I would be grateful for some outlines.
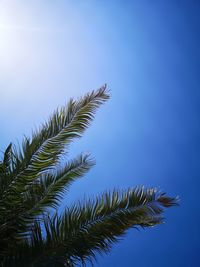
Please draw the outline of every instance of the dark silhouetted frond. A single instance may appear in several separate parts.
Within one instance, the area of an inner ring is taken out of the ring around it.
[[[151,227],[163,222],[162,214],[165,208],[177,205],[177,199],[166,196],[166,194],[161,193],[154,189],[135,188],[124,191],[114,191],[111,193],[105,193],[94,200],[89,200],[82,203],[78,203],[65,210],[64,214],[51,216],[48,215],[43,218],[42,222],[38,220],[34,223],[29,237],[26,242],[26,247],[34,256],[35,262],[40,266],[41,262],[48,262],[50,258],[53,263],[59,262],[65,265],[69,260],[75,264],[79,262],[85,264],[88,260],[92,262],[95,258],[96,252],[101,254],[109,252],[113,244],[118,241],[125,234],[127,230],[133,227]],[[29,267],[28,262],[26,263]]]
[[[85,266],[89,260],[92,264],[96,257],[96,253],[108,253],[113,245],[132,227],[151,227],[163,222],[163,213],[166,208],[177,205],[177,199],[169,197],[164,193],[159,192],[155,189],[145,189],[141,187],[120,191],[107,192],[96,198],[82,201],[65,208],[64,212],[58,215],[58,208],[62,201],[67,195],[71,183],[86,174],[95,163],[87,154],[82,154],[72,160],[61,161],[61,157],[64,153],[73,139],[81,136],[92,120],[98,107],[110,97],[106,90],[106,85],[98,90],[86,95],[78,100],[70,100],[67,106],[58,109],[40,129],[34,132],[31,138],[25,137],[20,148],[10,144],[6,149],[0,164],[0,267],[57,267],[72,266]]]

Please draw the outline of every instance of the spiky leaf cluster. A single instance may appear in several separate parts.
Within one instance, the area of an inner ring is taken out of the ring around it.
[[[92,262],[95,258],[96,253],[107,253],[115,242],[126,233],[129,228],[138,226],[145,227],[153,226],[162,222],[163,209],[177,204],[176,199],[169,197],[155,189],[138,188],[121,191],[106,192],[95,199],[89,199],[66,208],[60,215],[57,211],[61,202],[66,196],[71,183],[88,172],[94,163],[89,155],[81,154],[74,159],[61,162],[61,157],[74,139],[81,136],[92,120],[98,107],[109,98],[105,85],[98,90],[86,95],[78,100],[71,99],[67,105],[57,110],[41,128],[33,133],[31,138],[24,137],[21,147],[17,148],[11,144],[6,148],[0,163],[0,266],[74,266],[78,263],[84,265],[88,260]]]

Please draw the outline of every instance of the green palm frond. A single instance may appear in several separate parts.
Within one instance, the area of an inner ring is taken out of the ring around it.
[[[68,144],[76,137],[80,137],[86,128],[89,126],[90,122],[93,118],[97,108],[109,98],[109,96],[106,91],[106,85],[98,90],[86,95],[78,101],[70,100],[67,106],[56,111],[46,124],[44,124],[40,131],[33,133],[32,142],[27,137],[24,141],[22,150],[14,154],[21,166],[17,168],[21,170],[13,180],[8,189],[3,196],[8,199],[10,194],[21,194],[26,190],[26,186],[35,180],[43,172],[53,168],[58,162],[60,156]]]
[[[18,237],[19,233],[24,232],[26,233],[29,229],[29,225],[33,218],[45,209],[49,205],[51,206],[56,204],[59,198],[64,192],[66,183],[70,184],[74,179],[79,177],[85,173],[92,165],[92,163],[87,156],[81,156],[73,161],[69,162],[63,169],[57,169],[57,164],[60,156],[68,144],[76,137],[80,137],[84,130],[88,127],[90,122],[93,118],[97,108],[109,97],[104,86],[98,90],[86,95],[77,101],[71,100],[68,105],[55,112],[48,122],[43,125],[40,131],[33,133],[32,141],[25,137],[21,150],[17,150],[15,146],[13,151],[10,144],[6,149],[1,169],[6,170],[10,167],[8,175],[5,170],[1,180],[6,181],[5,186],[1,186],[0,207],[1,214],[0,217],[0,224],[4,226],[0,231],[6,233],[6,242],[11,239],[13,243]],[[46,184],[50,183],[47,189]],[[51,176],[50,172],[55,173]]]
[[[50,173],[46,173],[42,175],[36,182],[31,184],[28,188],[24,195],[24,205],[28,202],[29,212],[29,216],[34,216],[38,215],[43,212],[48,208],[52,207],[53,208],[57,208],[60,203],[62,199],[66,194],[72,182],[78,178],[82,177],[83,175],[87,173],[94,164],[94,161],[87,155],[81,154],[75,159],[70,161],[62,168]],[[32,206],[32,209],[29,208]]]
[[[4,153],[4,156],[3,163],[5,167],[5,171],[7,172],[11,171],[12,157],[12,144],[10,143],[6,149]]]
[[[92,120],[98,107],[109,98],[105,85],[98,90],[90,93],[76,101],[71,99],[67,106],[58,109],[42,127],[33,133],[31,138],[25,137],[20,148],[10,144],[6,149],[0,164],[0,267],[18,267],[75,266],[80,263],[84,266],[88,260],[94,262],[96,253],[105,253],[109,252],[113,244],[119,240],[131,227],[150,227],[163,222],[164,209],[177,204],[177,198],[171,198],[155,189],[145,189],[140,187],[123,191],[107,192],[96,198],[82,201],[65,208],[64,213],[58,214],[58,209],[61,202],[66,196],[72,182],[86,174],[95,163],[89,155],[81,154],[72,160],[68,160],[64,162],[65,158],[61,162],[61,157],[64,153],[73,139],[81,136]]]
[[[33,218],[48,210],[51,206],[55,208],[61,203],[59,202],[66,193],[71,183],[76,179],[82,176],[92,167],[94,163],[89,157],[89,155],[80,155],[75,159],[67,163],[66,166],[52,173],[43,174],[39,179],[27,187],[25,193],[21,195],[21,204],[17,203],[17,207],[13,207],[13,199],[10,204],[4,202],[4,207],[7,206],[7,209],[2,217],[2,222],[8,222],[6,229],[4,226],[4,231],[8,232],[6,240],[8,240],[9,236],[14,237],[13,229],[16,229],[15,234],[16,239],[20,232],[25,232],[29,230],[29,226],[32,222]]]
[[[126,232],[130,227],[147,227],[156,225],[162,223],[163,219],[162,215],[165,208],[177,205],[177,199],[171,198],[160,192],[155,189],[136,188],[125,191],[114,191],[111,193],[106,193],[94,200],[89,200],[83,203],[76,204],[65,210],[63,215],[45,216],[43,222],[35,221],[29,238],[26,242],[26,249],[34,255],[34,258],[39,267],[41,263],[47,263],[51,258],[51,262],[59,262],[66,265],[69,260],[75,264],[79,262],[83,264],[88,261],[93,261],[97,252],[109,252],[113,244],[119,240]],[[44,233],[42,236],[42,228]],[[29,267],[28,262],[26,263]]]
[[[12,169],[12,144],[10,143],[6,149],[4,153],[3,159],[0,163],[0,199],[2,195],[2,193],[4,189],[8,183],[10,178],[10,174]]]

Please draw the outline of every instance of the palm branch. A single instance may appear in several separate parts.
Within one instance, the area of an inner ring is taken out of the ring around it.
[[[74,266],[80,262],[83,266],[88,261],[94,262],[97,253],[106,253],[110,251],[112,244],[116,242],[132,227],[147,227],[162,223],[164,209],[177,204],[177,198],[171,198],[155,189],[134,188],[123,191],[106,192],[95,199],[90,199],[75,203],[59,214],[58,209],[61,202],[66,196],[72,182],[81,177],[93,166],[94,162],[89,155],[81,154],[72,160],[65,160],[64,164],[61,156],[65,154],[74,138],[80,137],[93,119],[96,111],[109,97],[106,86],[96,90],[75,101],[71,99],[67,105],[55,111],[48,121],[38,130],[33,133],[31,138],[25,137],[20,148],[10,144],[4,152],[0,167],[0,266]]]

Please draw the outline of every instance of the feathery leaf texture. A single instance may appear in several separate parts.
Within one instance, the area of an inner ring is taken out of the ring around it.
[[[96,257],[96,253],[108,253],[112,246],[116,242],[132,227],[149,227],[162,223],[164,209],[178,204],[177,198],[171,198],[155,189],[146,189],[139,187],[121,191],[106,192],[95,199],[80,201],[66,208],[63,213],[58,214],[58,208],[62,200],[67,196],[70,184],[87,173],[95,162],[86,154],[81,154],[74,159],[63,162],[61,157],[74,139],[80,137],[93,119],[97,108],[110,97],[105,86],[96,91],[93,91],[76,101],[71,99],[67,105],[57,110],[41,128],[33,133],[31,138],[24,137],[21,148],[10,144],[5,151],[0,166],[0,266],[75,266],[80,262],[84,267],[89,260],[92,264]]]

